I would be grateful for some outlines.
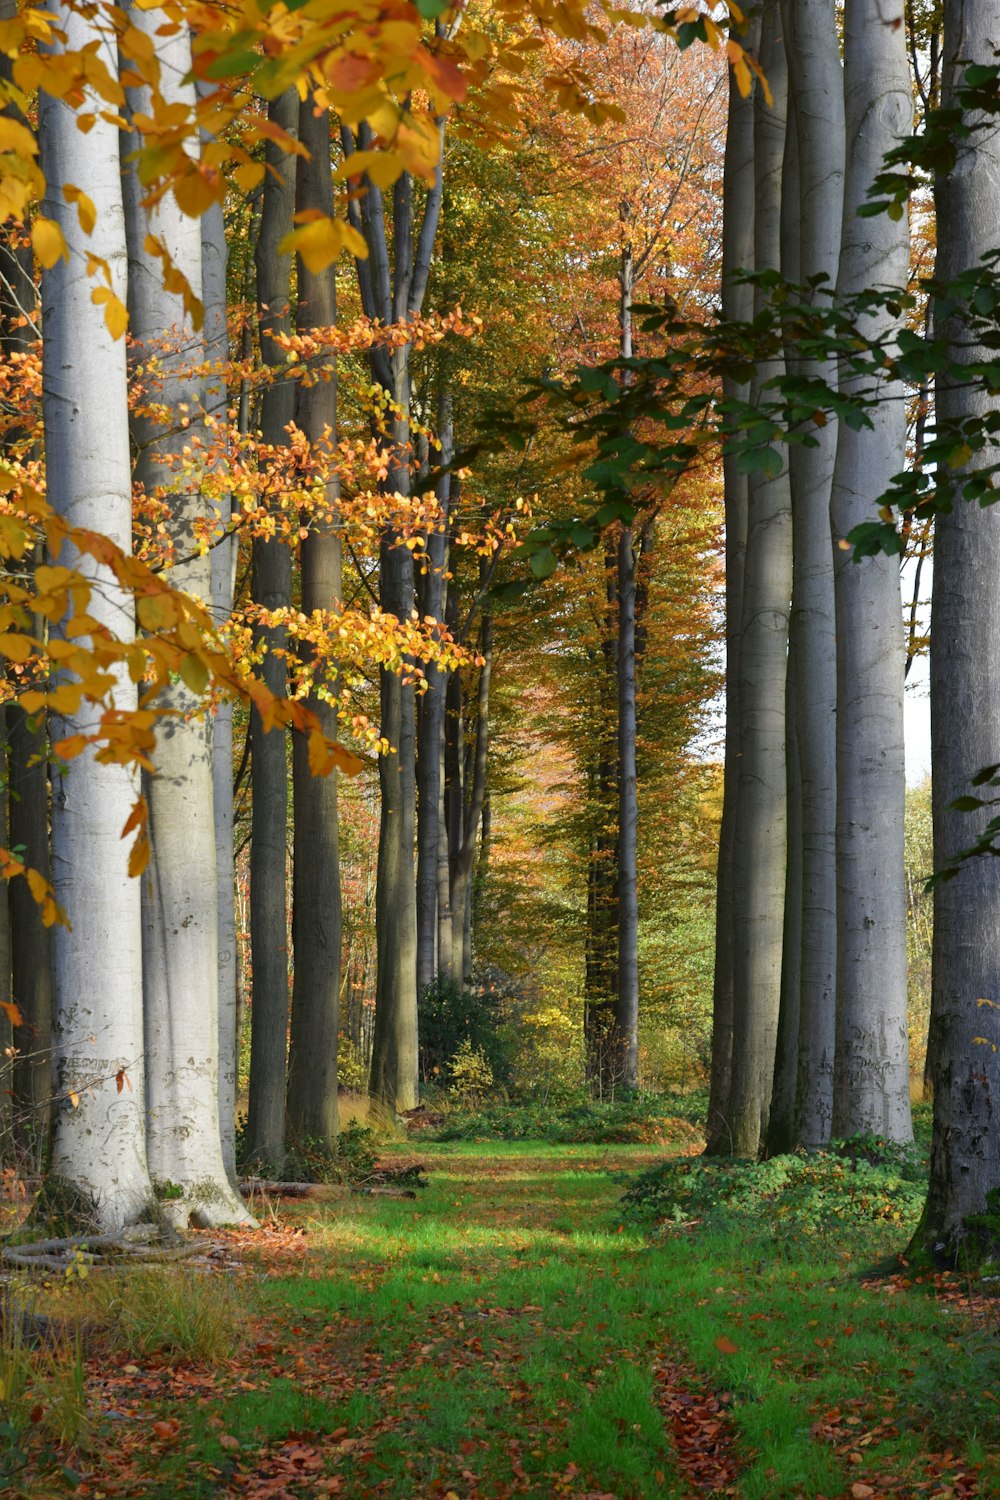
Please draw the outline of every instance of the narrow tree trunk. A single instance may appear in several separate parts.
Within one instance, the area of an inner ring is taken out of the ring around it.
[[[465,781],[465,803],[462,815],[461,845],[453,869],[451,904],[453,924],[453,953],[462,956],[462,983],[467,986],[472,980],[472,950],[471,911],[472,879],[486,789],[489,737],[489,710],[492,663],[493,624],[491,614],[483,615],[479,647],[483,662],[479,672],[475,737],[469,774]]]
[[[987,1210],[987,1195],[1000,1187],[1000,1141],[997,1134],[996,1101],[1000,1094],[1000,1021],[997,977],[1000,972],[1000,869],[996,860],[984,858],[966,863],[953,880],[935,887],[930,1055],[933,1059],[934,1119],[929,1197],[918,1237],[934,1254],[954,1261],[966,1253],[971,1262],[996,1251],[998,1235],[969,1230],[968,1219]],[[970,795],[970,779],[982,766],[996,762],[1000,743],[1000,608],[996,592],[1000,575],[1000,509],[958,499],[950,513],[937,516],[935,526],[931,661],[932,783],[935,869],[977,838],[990,811],[956,812],[950,806],[957,797]],[[1000,151],[994,129],[975,135],[975,150],[961,150],[955,169],[937,182],[938,276],[943,285],[976,266],[996,247],[1000,197]],[[945,0],[943,105],[951,104],[967,63],[992,64],[996,42],[996,8],[982,0]],[[998,409],[997,401],[951,378],[938,381],[937,410],[941,423],[981,417]],[[990,359],[988,350],[974,347],[959,312],[943,327],[952,360]]]
[[[287,743],[283,731],[265,731],[258,711],[251,709],[252,814],[250,897],[250,927],[252,966],[251,1049],[247,1141],[247,1154],[279,1173],[284,1156],[288,1007],[287,897],[286,886],[287,792]],[[261,229],[255,252],[262,361],[274,367],[283,359],[270,334],[290,331],[291,261],[277,246],[292,227],[295,196],[295,158],[268,142]],[[291,550],[285,539],[254,541],[252,592],[253,601],[271,612],[291,605]],[[287,429],[294,417],[294,390],[288,381],[278,381],[264,391],[260,432],[265,443],[279,447],[287,443]],[[267,647],[260,673],[270,690],[282,696],[287,689],[287,672],[281,652],[287,633],[280,628],[260,628],[255,637]],[[291,89],[270,104],[269,116],[291,135],[297,132],[299,103],[296,91]]]
[[[638,802],[636,760],[636,554],[633,527],[623,525],[618,539],[617,562],[618,637],[616,671],[617,703],[618,821],[617,831],[618,951],[615,1015],[616,1049],[615,1070],[622,1086],[630,1090],[638,1086],[638,1015],[639,1011],[637,843],[638,829]],[[620,354],[623,359],[632,358],[632,302],[634,267],[631,243],[627,240],[622,251],[619,275],[620,301]]]
[[[338,1132],[337,1057],[341,971],[341,903],[337,772],[321,778],[310,774],[307,742],[298,735],[293,746],[294,869],[293,876],[294,977],[290,1039],[287,1110],[290,1130],[332,1149]],[[337,484],[330,480],[321,501],[331,514],[303,518],[309,532],[301,547],[302,611],[307,617],[317,611],[336,611],[342,605],[341,542],[332,513],[337,499]],[[309,97],[299,105],[299,136],[310,152],[310,160],[298,166],[296,201],[298,213],[318,210],[329,217],[333,212],[329,112],[316,113]],[[337,431],[337,385],[334,377],[300,389],[296,422],[310,443],[319,447],[335,444]],[[299,331],[333,327],[337,315],[334,267],[314,276],[300,259],[297,266]],[[314,693],[308,701],[330,738],[336,737],[336,707]]]
[[[859,564],[838,544],[856,524],[873,518],[877,501],[905,462],[905,405],[901,385],[887,384],[870,414],[873,430],[840,429],[832,494],[837,640],[837,884],[838,941],[836,1049],[832,1130],[839,1136],[868,1131],[900,1141],[911,1138],[906,1010],[903,701],[904,646],[898,561],[892,557],[864,558]],[[842,249],[838,290],[844,296],[875,285],[905,286],[910,265],[907,221],[856,216],[885,152],[911,129],[912,105],[904,27],[888,26],[878,0],[846,0],[844,48],[847,147]],[[895,323],[887,312],[872,320],[867,331],[892,340]]]
[[[431,662],[427,669],[427,688],[419,703],[418,727],[417,910],[418,934],[417,959],[417,987],[420,994],[432,983],[438,968],[438,913],[439,847],[442,837],[441,818],[441,776],[447,673]],[[421,614],[424,619],[443,622],[446,590],[447,534],[451,476],[445,472],[437,484],[437,499],[442,511],[438,528],[427,539],[427,571],[424,580]],[[439,464],[449,465],[453,455],[453,431],[450,393],[443,390],[439,404],[438,433],[440,445]]]
[[[794,561],[791,627],[797,666],[795,709],[801,790],[802,865],[799,1057],[799,1085],[795,1140],[811,1149],[829,1141],[832,1116],[836,997],[836,641],[830,504],[838,425],[833,418],[813,433],[816,447],[790,449]],[[843,213],[844,135],[843,79],[835,7],[831,0],[785,0],[783,11],[798,157],[798,192],[793,214],[797,225],[798,281],[825,274],[829,292],[836,285]],[[829,382],[834,377],[829,361],[797,359],[797,372],[804,378]],[[818,290],[812,300],[824,303],[824,291]]]
[[[212,726],[196,694],[179,679],[163,696],[172,716],[160,722],[156,752],[156,772],[145,779],[152,857],[143,882],[143,972],[147,1100],[147,1154],[154,1183],[172,1185],[161,1210],[177,1225],[246,1222],[250,1217],[230,1183],[222,1158],[218,1087],[219,1009],[218,984],[218,891],[212,760]],[[178,295],[164,289],[159,262],[146,251],[147,236],[156,234],[197,298],[202,293],[201,228],[167,196],[153,211],[145,209],[134,170],[125,177],[126,230],[128,235],[130,328],[141,359],[155,353],[159,370],[151,397],[175,417],[167,423],[142,417],[134,426],[140,451],[135,474],[148,493],[161,489],[169,509],[167,531],[175,552],[170,582],[203,603],[211,604],[211,560],[199,550],[195,524],[203,512],[197,483],[176,467],[197,431],[205,400],[203,365],[205,349]],[[191,72],[190,42],[186,31],[162,38],[163,12],[135,9],[132,24],[155,40],[168,102],[193,105],[193,87],[180,82]],[[147,90],[129,89],[128,106],[132,114],[149,111]]]
[[[147,1216],[152,1199],[145,1144],[140,889],[127,872],[128,849],[120,834],[139,793],[138,778],[126,767],[98,762],[88,750],[70,763],[55,784],[52,811],[53,885],[72,925],[54,929],[53,1063],[59,1100],[53,1138],[50,1184],[109,1231]],[[77,109],[42,93],[39,104],[41,159],[48,186],[44,212],[60,224],[71,254],[43,275],[43,398],[48,494],[69,523],[101,531],[129,552],[132,533],[132,484],[127,413],[125,341],[111,338],[101,307],[93,303],[87,256],[99,256],[107,263],[114,293],[125,301],[127,258],[117,126],[102,117],[92,98],[79,101],[79,112],[96,111],[87,135],[77,128]],[[134,632],[132,599],[107,572],[83,558],[79,564],[97,584],[89,608],[93,616],[127,641]],[[67,51],[91,46],[115,77],[118,63],[97,21],[54,3],[51,18],[64,31]],[[80,227],[76,210],[62,195],[65,183],[86,191],[97,208],[96,226],[88,237]],[[94,731],[101,715],[85,704],[76,715],[54,722],[53,737]],[[118,710],[135,709],[136,688],[123,673],[113,693]]]
[[[766,1134],[774,1065],[780,991],[786,848],[785,684],[791,581],[791,521],[787,469],[773,478],[757,472],[751,479],[744,575],[739,691],[741,748],[735,857],[737,891],[733,1071],[729,1111],[733,1150],[740,1156],[756,1156]],[[786,92],[785,62],[777,0],[768,0],[762,18],[761,61],[775,96],[772,109],[758,92],[755,113],[755,269],[780,268],[780,211]],[[776,359],[759,369],[755,381],[760,387],[781,369]]]
[[[213,805],[217,879],[219,1014],[219,1114],[223,1161],[230,1180],[236,1177],[235,1130],[238,1079],[239,1019],[233,825],[233,707],[228,699],[218,704],[212,722]],[[228,422],[227,372],[230,354],[227,321],[227,247],[222,206],[214,203],[201,218],[202,274],[205,349],[209,367],[205,397],[206,414],[221,427]],[[235,539],[231,538],[214,545],[211,555],[211,592],[213,620],[221,627],[232,614],[237,554]],[[228,526],[232,519],[232,496],[225,488],[214,499],[219,526]],[[221,442],[220,430],[209,429],[208,444]]]
[[[708,1151],[728,1152],[731,1148],[729,1104],[732,1073],[737,892],[735,870],[735,841],[740,753],[739,659],[749,483],[731,455],[724,459],[726,574],[726,655],[724,780],[716,884],[716,918],[710,1094],[706,1127]],[[723,191],[723,312],[727,320],[747,322],[753,314],[753,293],[749,287],[733,284],[734,272],[754,266],[754,168],[753,97],[744,98],[731,80]],[[745,398],[747,389],[727,380],[726,397]],[[747,41],[754,47],[759,34],[755,27]]]
[[[34,1151],[39,1162],[51,1119],[53,1090],[51,1046],[52,1016],[52,934],[42,924],[40,911],[23,879],[10,885],[12,992],[24,1021],[14,1029],[13,1042],[17,1052],[13,1073],[13,1094],[23,1142]],[[15,703],[7,706],[10,845],[24,849],[23,861],[50,879],[47,753],[48,747],[44,724],[28,717]]]

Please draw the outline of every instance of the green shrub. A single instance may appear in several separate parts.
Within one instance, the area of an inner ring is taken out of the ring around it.
[[[917,1148],[864,1136],[830,1144],[830,1149],[812,1154],[781,1155],[762,1162],[716,1158],[673,1159],[641,1175],[624,1194],[623,1203],[637,1216],[668,1222],[732,1229],[735,1223],[767,1231],[776,1239],[791,1243],[836,1228],[840,1238],[846,1229],[887,1222],[910,1228],[920,1215],[926,1193],[927,1163]]]
[[[512,1070],[513,1039],[505,1020],[501,990],[485,983],[470,990],[453,981],[440,977],[424,990],[419,1002],[420,1069],[421,1080],[426,1084],[438,1082],[448,1085],[452,1082],[452,1064],[464,1042],[472,1051],[481,1053],[496,1084],[507,1084]]]
[[[672,1097],[639,1093],[609,1101],[595,1101],[581,1093],[570,1103],[545,1102],[497,1105],[451,1116],[435,1134],[439,1140],[508,1140],[537,1139],[559,1144],[657,1144],[700,1140],[700,1132],[691,1115],[700,1115],[702,1108],[686,1111]]]

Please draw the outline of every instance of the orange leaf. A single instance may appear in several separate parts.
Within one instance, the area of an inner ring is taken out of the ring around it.
[[[0,1010],[4,1011],[11,1025],[16,1027],[24,1024],[24,1017],[19,1007],[16,1002],[0,1001]]]

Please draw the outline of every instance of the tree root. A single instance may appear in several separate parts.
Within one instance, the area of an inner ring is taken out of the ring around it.
[[[124,1230],[116,1234],[94,1234],[36,1241],[0,1248],[0,1262],[18,1269],[66,1271],[81,1260],[89,1270],[104,1269],[131,1264],[163,1264],[205,1254],[212,1247],[201,1241],[182,1244],[170,1241],[158,1242],[161,1233],[155,1225],[144,1225]]]

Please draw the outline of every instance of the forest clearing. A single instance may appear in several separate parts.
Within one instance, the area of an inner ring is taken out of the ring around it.
[[[872,1178],[863,1208],[846,1187],[809,1198],[743,1213],[692,1201],[675,1222],[660,1203],[622,1204],[623,1185],[669,1161],[682,1170],[700,1148],[691,1100],[661,1101],[656,1145],[418,1140],[396,1145],[383,1160],[422,1163],[429,1185],[409,1199],[360,1197],[258,1204],[263,1231],[203,1231],[216,1259],[196,1269],[107,1272],[118,1290],[77,1281],[43,1296],[52,1315],[85,1331],[17,1392],[8,1410],[9,1433],[22,1421],[20,1440],[8,1449],[5,1493],[99,1497],[304,1496],[460,1497],[563,1496],[570,1500],[734,1495],[759,1500],[988,1496],[1000,1488],[995,1295],[954,1274],[913,1275],[894,1260],[919,1198]],[[0,1373],[12,1379],[9,1351]]]
[[[711,1495],[827,1500],[1000,1494],[996,1285],[1000,1232],[1000,50],[996,0],[693,0],[348,0],[0,0],[0,1477],[10,1494],[481,1497]],[[931,712],[926,774],[906,780],[905,705],[923,691]]]

